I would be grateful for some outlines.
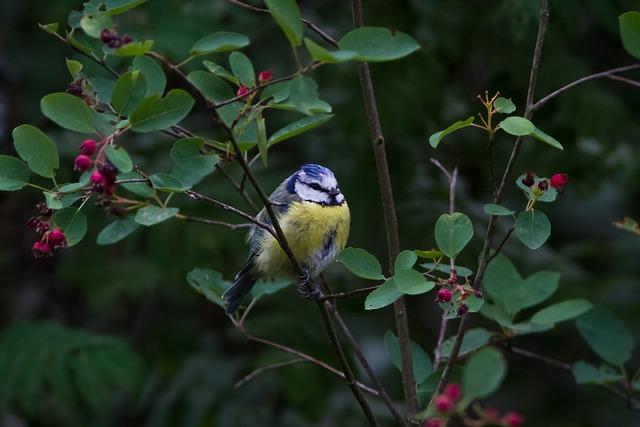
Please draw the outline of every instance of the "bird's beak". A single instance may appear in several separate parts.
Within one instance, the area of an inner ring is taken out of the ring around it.
[[[336,196],[340,194],[341,194],[341,192],[339,188],[334,188],[330,190],[329,193],[330,196]]]

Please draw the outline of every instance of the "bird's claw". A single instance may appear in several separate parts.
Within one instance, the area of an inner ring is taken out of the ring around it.
[[[311,300],[317,300],[322,297],[322,293],[319,287],[310,277],[308,270],[305,269],[302,275],[298,276],[298,282],[297,287],[298,291],[303,298]]]

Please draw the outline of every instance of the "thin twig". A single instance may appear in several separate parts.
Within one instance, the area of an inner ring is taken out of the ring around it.
[[[361,288],[345,292],[333,293],[325,295],[320,298],[321,301],[336,299],[347,298],[351,296],[363,293],[369,293],[375,290],[381,286],[381,285],[372,286],[363,288]]]
[[[452,215],[455,211],[456,188],[458,175],[458,167],[454,168],[453,172],[449,172],[437,159],[431,157],[430,161],[441,170],[447,178],[449,182],[449,214]],[[443,344],[445,340],[448,321],[447,315],[443,312],[437,341],[434,353],[434,360],[433,371],[437,370],[442,359],[441,353]],[[456,273],[456,269],[455,258],[450,258],[450,281],[453,282],[457,276]]]
[[[540,20],[532,62],[526,102],[525,117],[529,119],[533,114],[533,102],[536,84],[539,71],[542,48],[549,18],[549,9],[548,0],[541,0],[539,15]],[[449,379],[453,366],[456,362],[470,315],[466,314],[461,317],[452,350],[436,387],[434,397],[442,392]],[[472,286],[475,290],[480,288],[486,267],[498,216],[491,215],[485,236],[483,248],[479,257],[479,266]],[[494,197],[494,203],[499,203],[502,199],[505,187],[520,151],[523,138],[519,137],[516,141],[502,178],[500,186]]]
[[[237,224],[220,221],[202,218],[178,214],[174,217],[189,222],[193,222],[206,224],[211,225],[226,227],[232,230],[235,230],[243,228],[249,228],[255,226],[251,223],[241,223]]]
[[[567,90],[586,82],[596,79],[603,78],[610,78],[614,75],[620,73],[636,69],[640,69],[640,64],[631,64],[631,65],[614,68],[597,73],[589,75],[574,81],[558,89],[542,98],[533,104],[530,109],[532,113],[535,112],[551,100]]]
[[[240,387],[262,373],[269,370],[275,369],[301,363],[309,363],[309,361],[301,358],[297,358],[288,361],[277,363],[270,364],[256,369],[235,383],[234,385],[235,389]]]
[[[310,29],[327,42],[331,44],[336,47],[339,47],[338,42],[333,38],[310,21],[309,19],[303,18],[300,20]],[[237,0],[226,0],[244,8],[256,12],[270,14],[270,10],[263,8]]]
[[[399,253],[400,249],[397,218],[390,175],[385,146],[385,141],[381,126],[370,69],[367,63],[360,63],[359,68],[359,78],[373,147],[379,186],[382,201],[387,243],[388,266],[389,274],[393,273],[395,259]],[[394,315],[399,343],[401,360],[403,389],[409,413],[413,414],[417,411],[418,405],[411,350],[411,345],[405,301],[404,297],[400,297],[394,303]],[[362,0],[351,0],[352,7],[353,23],[356,28],[364,26],[364,14]]]
[[[507,232],[505,236],[493,253],[487,260],[486,263],[488,264],[497,256],[501,253],[502,249],[511,236],[515,229],[515,225],[512,225]]]
[[[627,78],[613,74],[612,75],[608,75],[607,77],[612,80],[616,80],[636,87],[640,87],[640,82],[638,81]]]

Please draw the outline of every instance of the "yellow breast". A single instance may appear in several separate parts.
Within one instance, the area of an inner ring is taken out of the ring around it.
[[[349,232],[350,222],[350,212],[346,202],[338,206],[323,206],[316,203],[302,201],[293,203],[286,212],[278,219],[290,247],[296,259],[308,269],[311,276],[315,277],[329,264],[334,261],[339,252],[345,247]],[[291,264],[275,239],[268,233],[264,233],[262,239],[258,244],[258,251],[255,263],[258,270],[262,275],[273,276],[292,272]]]

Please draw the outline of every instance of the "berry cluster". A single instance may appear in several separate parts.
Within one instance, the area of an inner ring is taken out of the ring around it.
[[[488,426],[515,427],[521,426],[524,422],[524,417],[520,413],[511,411],[506,413],[502,416],[498,411],[492,408],[483,409],[478,406],[476,410],[478,419],[469,418],[463,411],[456,408],[456,404],[462,397],[462,390],[458,383],[450,383],[444,389],[443,393],[435,397],[434,402],[434,406],[438,416],[427,419],[422,427],[443,427],[447,425],[448,418],[456,414],[461,417],[465,425],[481,427]]]
[[[91,159],[96,152],[98,144],[94,139],[87,139],[80,145],[79,150],[80,154],[74,159],[74,169],[83,172],[88,170],[95,165],[96,169],[91,173],[90,180],[93,186],[95,192],[109,196],[114,194],[115,188],[115,184],[118,171],[116,167],[109,161],[102,161]]]
[[[272,70],[263,70],[258,75],[258,82],[262,85],[272,80]],[[251,92],[250,88],[244,85],[240,85],[237,90],[236,95],[238,97],[245,97]]]
[[[459,295],[457,301],[462,303],[458,306],[457,313],[458,316],[462,316],[468,312],[469,308],[464,302],[469,295],[474,295],[481,297],[481,293],[472,289],[468,284],[460,284],[456,269],[452,269],[448,279],[440,282],[441,287],[438,291],[436,295],[435,301],[441,303],[447,303],[451,302],[455,291],[459,291]]]
[[[556,173],[548,179],[544,178],[538,181],[536,188],[533,188],[534,191],[539,192],[545,192],[551,187],[556,189],[559,193],[563,193],[564,189],[568,182],[568,175],[565,173]],[[522,184],[528,187],[533,187],[536,182],[536,176],[533,172],[527,171],[524,176],[521,180]]]
[[[110,48],[115,49],[123,46],[133,42],[133,38],[129,35],[119,36],[116,31],[105,28],[101,31],[100,36],[101,41],[106,44]]]
[[[27,227],[33,229],[42,236],[41,239],[33,243],[32,248],[34,257],[38,258],[52,256],[53,250],[66,247],[66,237],[63,231],[58,228],[52,228],[52,217],[53,211],[47,207],[45,203],[40,203],[36,205],[40,215],[30,218],[27,222]]]

